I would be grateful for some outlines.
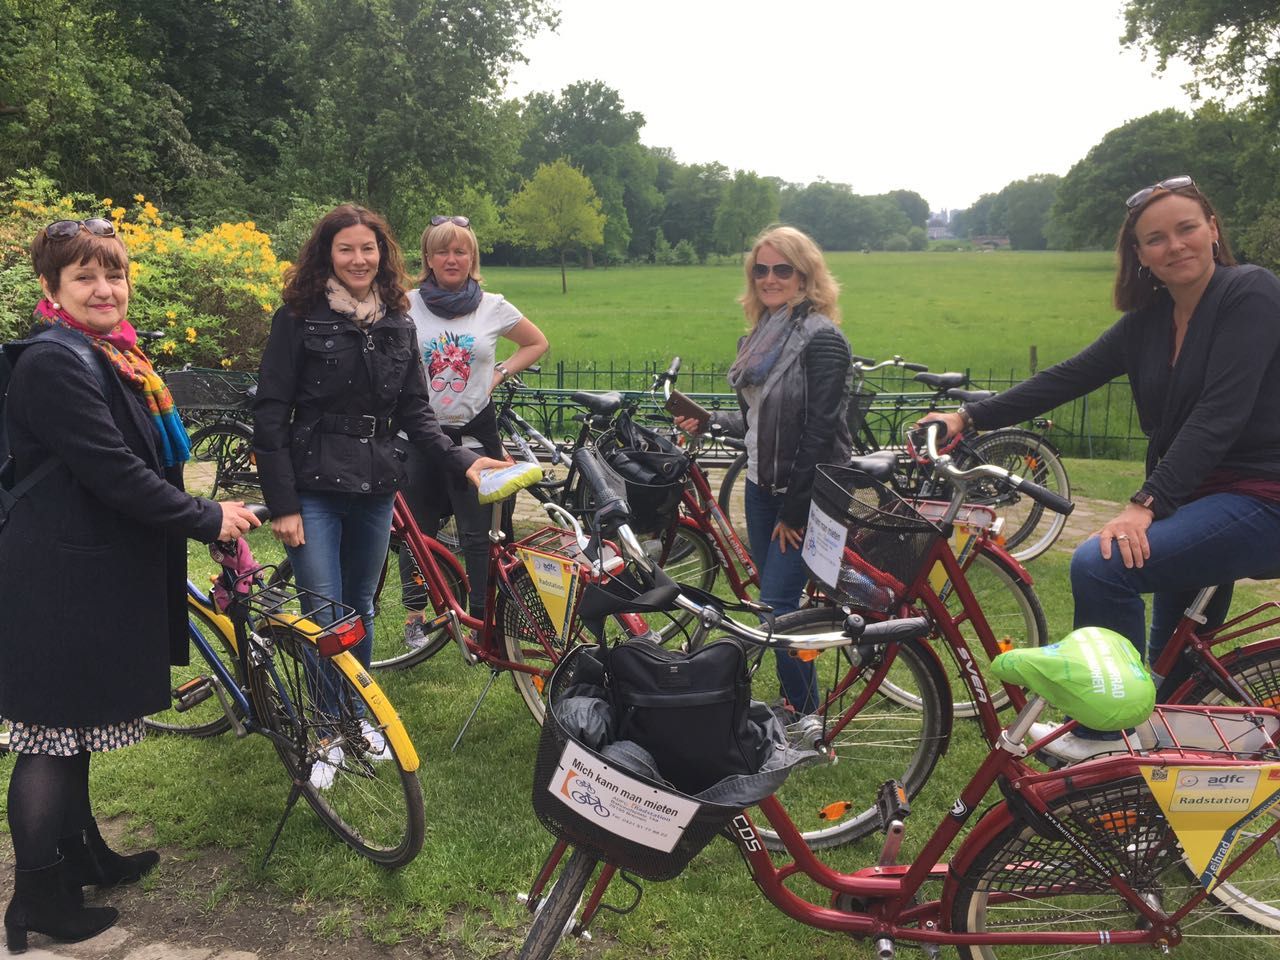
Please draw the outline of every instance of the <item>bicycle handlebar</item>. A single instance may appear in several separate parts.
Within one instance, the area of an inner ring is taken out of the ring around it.
[[[853,355],[852,360],[859,373],[867,373],[891,366],[897,366],[909,371],[920,372],[925,372],[929,369],[927,365],[906,361],[901,355],[895,355],[889,360],[877,362],[870,358]]]
[[[928,459],[943,473],[962,487],[968,479],[977,476],[988,476],[998,479],[1051,510],[1065,516],[1070,515],[1074,509],[1074,503],[1055,492],[1033,482],[1017,476],[1002,468],[992,464],[981,464],[965,470],[956,467],[950,456],[939,452],[937,442],[943,425],[937,421],[929,421],[924,426]]]
[[[594,447],[583,446],[573,452],[572,461],[595,499],[595,514],[597,526],[602,528],[611,523],[626,524],[630,517],[630,509],[624,490],[618,490],[613,481],[613,474],[602,464]]]

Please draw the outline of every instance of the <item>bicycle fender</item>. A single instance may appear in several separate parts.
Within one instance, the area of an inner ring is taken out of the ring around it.
[[[361,689],[380,729],[393,746],[396,754],[406,771],[413,772],[420,766],[420,760],[405,728],[396,711],[369,672],[350,652],[346,651],[327,659]],[[313,643],[312,638],[323,631],[311,621],[303,617],[285,613],[277,613],[270,616],[269,620],[282,625]]]
[[[238,653],[238,647],[234,625],[230,619],[213,605],[207,605],[199,602],[188,594],[187,601],[187,606],[200,612],[215,626],[222,635],[231,650]]]
[[[1032,586],[1034,582],[1028,570],[1001,545],[989,540],[982,540],[976,548],[974,555],[979,551],[989,553],[1008,567],[1009,571],[1015,575],[1020,581],[1028,586]]]

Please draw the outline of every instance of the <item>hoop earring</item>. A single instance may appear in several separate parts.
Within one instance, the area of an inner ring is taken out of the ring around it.
[[[1149,267],[1145,265],[1140,265],[1137,271],[1137,275],[1140,280],[1150,283],[1152,290],[1159,291],[1164,287],[1164,283],[1154,276]]]
[[[1152,275],[1150,269],[1145,265],[1140,264],[1136,271],[1138,278],[1144,281],[1149,281]]]
[[[1215,262],[1219,261],[1220,246],[1218,241],[1214,240],[1212,243],[1211,249],[1212,257]]]

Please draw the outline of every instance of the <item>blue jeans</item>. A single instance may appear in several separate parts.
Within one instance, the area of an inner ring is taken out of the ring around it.
[[[1280,564],[1280,504],[1241,494],[1221,493],[1207,496],[1182,506],[1172,516],[1154,522],[1147,531],[1151,555],[1141,568],[1125,568],[1118,549],[1113,546],[1111,560],[1103,560],[1096,535],[1077,547],[1071,563],[1071,583],[1075,608],[1074,627],[1103,626],[1124,635],[1154,665],[1173,633],[1182,614],[1200,588],[1217,585],[1219,589],[1205,611],[1209,630],[1225,621],[1235,579],[1272,575]],[[1148,635],[1143,594],[1153,593],[1151,625]]]
[[[392,515],[393,495],[299,492],[305,544],[288,548],[296,584],[322,597],[336,600],[356,610],[364,621],[367,636],[351,651],[366,668],[372,657],[374,599],[388,547]],[[336,696],[333,684],[323,681],[330,668],[317,669],[315,680],[322,687],[316,693],[318,704],[328,712],[336,714]],[[322,627],[337,619],[333,606],[305,597],[303,604],[304,612]]]
[[[760,578],[760,601],[772,607],[775,616],[797,610],[809,576],[799,548],[789,548],[783,553],[778,542],[771,537],[785,498],[784,494],[770,494],[748,479],[743,494],[750,551]],[[783,697],[800,713],[814,713],[820,705],[815,665],[781,653],[775,653],[776,669]]]

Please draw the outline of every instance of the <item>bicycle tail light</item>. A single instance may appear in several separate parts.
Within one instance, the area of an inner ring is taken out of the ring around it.
[[[357,645],[365,636],[365,626],[362,618],[356,617],[348,621],[339,622],[318,636],[316,640],[316,647],[321,656],[328,657],[333,657]]]

